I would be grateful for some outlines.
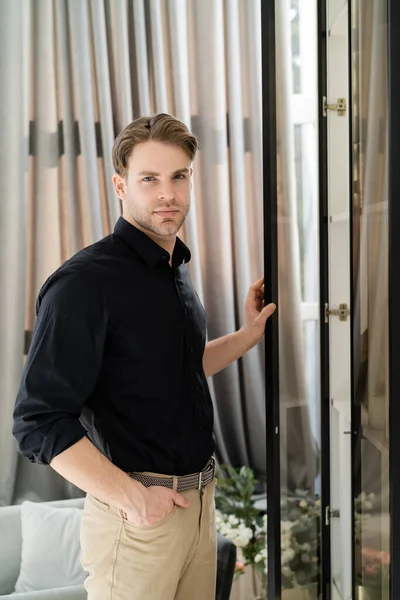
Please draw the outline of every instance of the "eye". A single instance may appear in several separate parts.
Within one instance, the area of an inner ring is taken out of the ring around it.
[[[186,179],[186,175],[183,173],[179,173],[181,174],[177,174],[175,177],[175,179],[178,179],[183,180],[181,179]]]
[[[146,182],[150,182],[154,180],[154,177],[150,176],[147,176],[143,178],[143,181]]]

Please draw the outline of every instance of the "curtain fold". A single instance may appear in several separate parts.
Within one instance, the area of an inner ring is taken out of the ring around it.
[[[133,120],[133,111],[130,56],[131,58],[129,39],[131,34],[130,23],[128,19],[128,0],[114,0],[105,2],[106,10],[108,33],[110,40],[109,50],[110,54],[110,74],[112,87],[113,101],[113,112],[117,133]],[[82,0],[74,0],[79,3]]]
[[[141,115],[151,114],[150,87],[150,76],[147,45],[147,35],[145,13],[143,0],[134,0],[133,5],[133,20],[135,36],[135,44],[137,64],[137,84],[139,100],[139,111]]]
[[[110,69],[108,57],[108,42],[106,24],[106,15],[103,3],[96,0],[91,0],[91,10],[95,79],[96,91],[98,106],[98,119],[101,137],[102,160],[104,164],[103,169],[103,175],[107,201],[108,212],[110,224],[115,223],[120,215],[121,209],[119,199],[116,197],[110,174],[113,174],[112,155],[112,149],[115,136],[114,134],[113,107],[110,80]]]
[[[62,260],[75,253],[82,247],[82,240],[79,211],[76,201],[78,194],[76,155],[77,151],[75,121],[73,101],[72,73],[69,64],[62,58],[69,55],[71,42],[69,34],[69,29],[65,26],[68,21],[67,8],[65,1],[58,1],[56,7],[56,18],[55,22],[57,45],[57,65],[59,94],[62,99],[62,124],[63,152],[60,157],[60,204],[62,208],[61,229],[61,246],[64,250]]]
[[[0,122],[1,132],[0,155],[0,237],[2,249],[0,256],[0,280],[2,292],[0,296],[0,379],[1,383],[0,414],[0,454],[2,458],[0,465],[0,505],[11,504],[16,479],[17,457],[15,443],[11,432],[12,426],[12,411],[21,371],[24,348],[26,251],[26,196],[28,165],[28,131],[29,127],[28,104],[30,94],[28,60],[30,41],[30,7],[22,0],[17,0],[3,6],[0,22],[0,76],[2,83],[2,90],[0,100]]]

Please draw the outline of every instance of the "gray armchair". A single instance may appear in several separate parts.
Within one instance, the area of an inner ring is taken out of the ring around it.
[[[20,505],[0,507],[0,600],[86,600],[87,596],[83,585],[72,585],[68,587],[56,588],[24,593],[13,593],[20,570],[22,543]],[[236,546],[231,542],[218,534],[218,564],[216,600],[229,600],[236,560]],[[84,498],[70,500],[49,502],[50,507],[74,507],[83,508]],[[44,543],[41,539],[37,544]]]

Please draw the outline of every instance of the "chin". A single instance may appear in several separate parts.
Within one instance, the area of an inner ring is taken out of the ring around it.
[[[168,229],[160,230],[159,233],[160,236],[173,236],[177,234],[180,228],[175,227]]]
[[[183,224],[183,222],[178,224],[171,221],[167,221],[169,222],[164,222],[163,226],[159,226],[154,228],[154,232],[155,231],[161,236],[169,236],[176,235],[181,228]]]

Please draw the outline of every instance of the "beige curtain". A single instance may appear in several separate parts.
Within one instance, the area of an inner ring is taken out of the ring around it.
[[[244,299],[251,283],[262,274],[261,65],[260,7],[257,0],[145,0],[2,0],[1,39],[2,57],[0,75],[4,89],[2,96],[1,175],[2,194],[0,231],[4,242],[0,275],[1,286],[8,291],[2,295],[1,328],[3,340],[0,351],[2,382],[0,404],[2,457],[6,457],[0,468],[0,502],[5,504],[25,498],[49,499],[78,493],[50,470],[17,458],[11,431],[11,416],[24,356],[24,330],[28,339],[34,325],[34,301],[39,288],[48,275],[77,250],[111,232],[121,210],[111,185],[111,149],[115,135],[137,115],[161,111],[173,113],[192,127],[202,142],[196,165],[193,208],[182,235],[193,251],[191,275],[207,310],[210,339],[235,330],[241,325]],[[210,382],[216,409],[216,431],[219,459],[237,464],[251,464],[261,476],[265,471],[265,426],[262,346],[250,352],[241,366],[234,364]]]
[[[0,178],[2,187],[0,233],[3,242],[0,283],[3,290],[0,323],[3,342],[0,347],[1,389],[1,430],[0,503],[18,502],[27,497],[42,499],[59,498],[79,493],[50,470],[17,458],[11,432],[11,414],[23,362],[24,330],[29,334],[34,325],[34,301],[39,288],[48,275],[77,250],[109,233],[121,211],[111,185],[111,150],[115,135],[137,115],[166,110],[184,120],[200,138],[201,146],[195,166],[193,208],[181,235],[192,249],[191,276],[207,310],[209,339],[237,330],[243,319],[243,304],[250,284],[263,273],[262,179],[261,18],[259,0],[2,0],[1,49],[0,76],[3,90],[1,95]],[[263,344],[209,381],[216,410],[216,435],[219,460],[251,465],[262,479],[265,475],[265,397]],[[285,274],[280,283],[281,355],[283,396],[304,400],[299,321],[297,233],[280,219],[280,256]],[[288,413],[287,432],[291,450],[284,460],[300,483],[305,483],[304,466],[310,460],[308,418],[305,410],[301,434]],[[284,185],[293,175],[293,159],[285,150],[292,142],[284,131],[285,113],[279,115],[283,138],[280,145],[280,215],[293,220],[293,189]]]

